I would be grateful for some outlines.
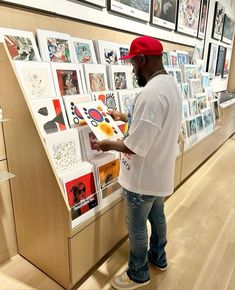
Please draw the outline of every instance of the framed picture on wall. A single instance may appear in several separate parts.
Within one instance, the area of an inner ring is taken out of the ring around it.
[[[139,20],[149,21],[150,17],[150,0],[132,1],[134,0],[110,0],[110,10],[113,11],[117,12],[136,18],[141,19]]]
[[[215,75],[222,75],[224,69],[224,65],[226,52],[226,48],[222,46],[219,46],[218,50],[218,54],[216,68]]]
[[[219,40],[221,40],[223,28],[224,18],[225,12],[225,8],[218,0],[215,4],[215,8],[214,17],[212,33],[212,38]]]
[[[153,0],[153,2],[151,10],[151,19],[153,24],[174,30],[175,28],[176,19],[177,5],[177,0]]]
[[[201,4],[200,13],[199,23],[198,32],[198,36],[200,39],[204,39],[206,31],[207,22],[208,14],[209,4],[209,0],[202,0]]]
[[[222,75],[223,78],[224,76],[224,78],[228,76],[230,67],[230,65],[232,50],[228,48],[226,50],[225,60],[224,63],[224,67]]]
[[[217,57],[218,53],[218,45],[214,43],[210,43],[209,46],[208,56],[207,65],[207,72],[209,72],[210,76],[210,78],[213,78],[215,74],[216,66]]]
[[[234,29],[235,23],[233,19],[226,14],[225,13],[224,21],[222,37],[222,41],[228,44],[232,44],[234,35]]]
[[[199,20],[200,6],[201,0],[191,0],[190,2],[187,0],[179,0],[178,3],[178,12],[177,27],[177,31],[180,32],[187,34],[191,36],[197,36],[198,26]]]

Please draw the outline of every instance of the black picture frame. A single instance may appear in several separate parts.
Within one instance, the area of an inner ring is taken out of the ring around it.
[[[222,36],[223,29],[223,25],[225,12],[225,8],[218,0],[215,4],[214,18],[213,23],[212,34],[212,38],[213,38],[217,40],[221,40]]]
[[[200,13],[198,29],[198,33],[197,37],[200,39],[204,39],[206,34],[207,26],[208,17],[209,9],[210,0],[202,0],[201,2]]]
[[[218,53],[216,65],[215,75],[217,76],[222,75],[223,75],[224,65],[226,53],[226,48],[224,46],[220,46],[219,44]]]
[[[235,23],[233,19],[227,14],[225,14],[224,19],[223,29],[222,36],[222,42],[223,42],[230,45],[231,43],[232,45],[234,35]]]

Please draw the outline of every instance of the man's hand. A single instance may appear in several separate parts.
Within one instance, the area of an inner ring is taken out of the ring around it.
[[[112,150],[112,146],[111,146],[113,142],[107,139],[105,140],[99,141],[95,143],[94,142],[94,147],[95,147],[97,151],[107,151]]]
[[[112,116],[113,120],[116,121],[120,121],[127,122],[127,119],[126,115],[120,112],[115,110],[110,109],[106,112],[111,116]]]
[[[98,141],[97,141],[94,145],[97,151],[108,151],[113,150],[124,153],[131,154],[136,154],[132,151],[125,145],[123,140],[112,140],[104,139],[106,140]]]

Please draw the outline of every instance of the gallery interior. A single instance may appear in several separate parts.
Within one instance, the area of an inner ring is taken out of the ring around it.
[[[125,166],[120,152],[97,150],[96,143],[103,140],[122,140],[127,137],[128,124],[122,120],[114,120],[107,110],[114,110],[129,116],[129,109],[144,89],[139,83],[130,59],[119,59],[130,53],[130,45],[136,37],[146,35],[159,40],[163,44],[162,60],[165,73],[173,80],[182,100],[182,118],[174,169],[174,192],[165,198],[165,212],[167,224],[167,243],[166,248],[168,267],[164,272],[150,265],[150,283],[139,289],[154,290],[235,290],[235,282],[235,156],[235,49],[234,45],[235,15],[235,0],[144,0],[140,1],[114,0],[17,0],[13,1],[1,0],[0,5],[0,238],[0,290],[23,290],[27,289],[52,290],[73,289],[88,290],[113,289],[111,283],[114,276],[121,274],[128,269],[129,243],[123,189],[118,180],[121,166]],[[151,227],[148,221],[148,236],[151,236]]]

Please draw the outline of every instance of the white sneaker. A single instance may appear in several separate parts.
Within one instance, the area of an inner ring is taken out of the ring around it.
[[[112,287],[118,290],[130,290],[135,289],[148,285],[150,282],[150,280],[147,281],[142,283],[137,283],[131,280],[128,276],[126,271],[120,275],[114,277],[112,281]]]

